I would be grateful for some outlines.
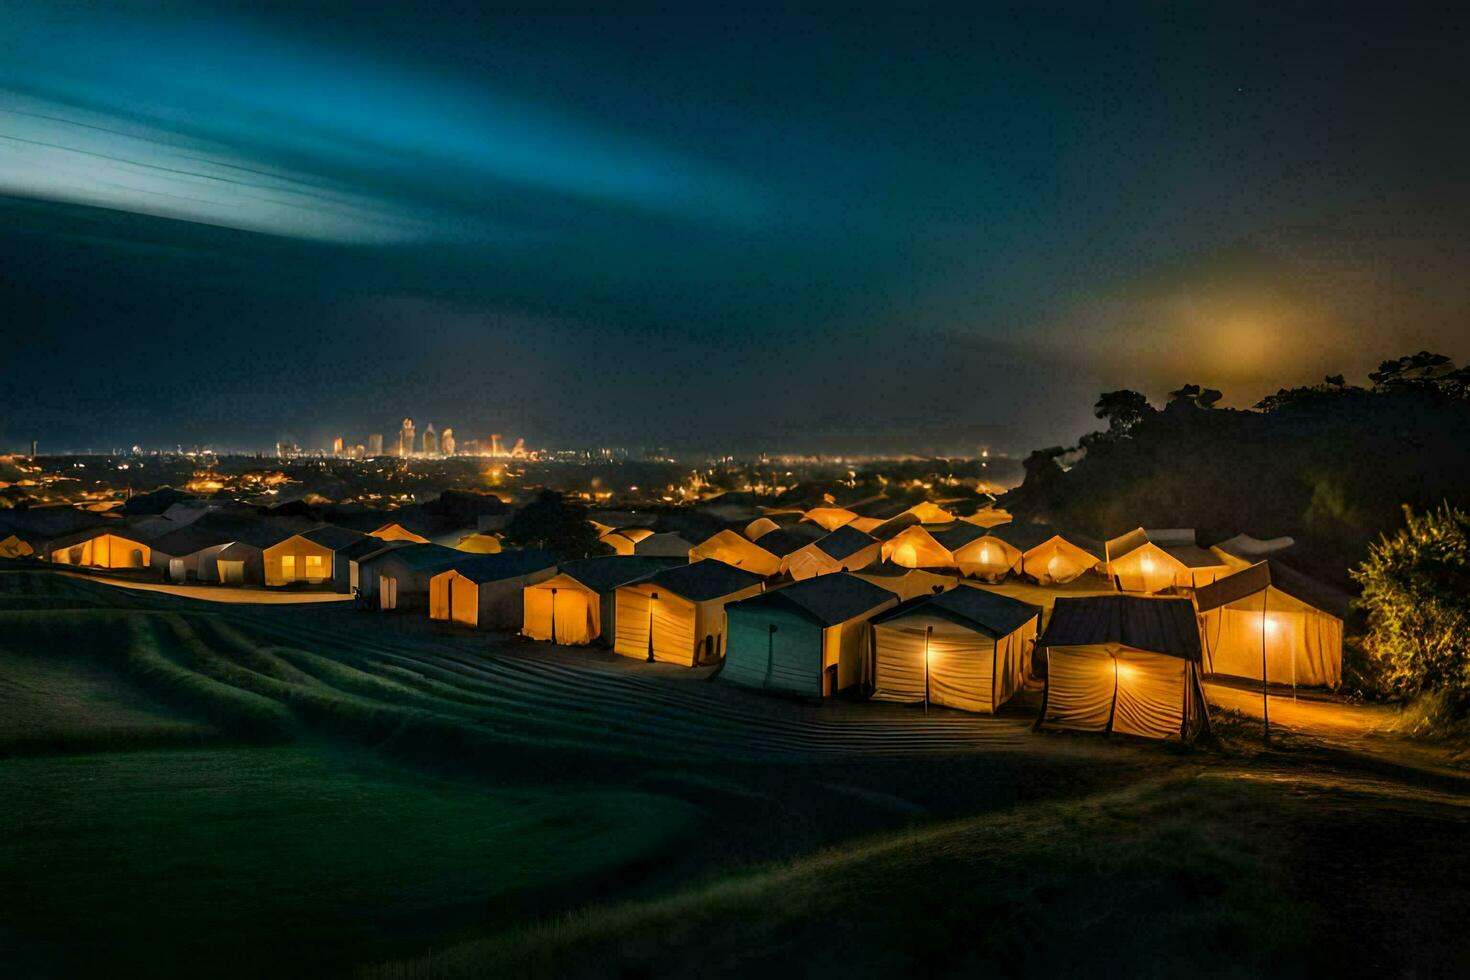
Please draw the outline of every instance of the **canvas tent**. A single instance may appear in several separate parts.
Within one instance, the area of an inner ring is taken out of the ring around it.
[[[490,555],[462,556],[440,567],[430,576],[428,584],[429,618],[481,629],[519,629],[524,621],[524,592],[526,587],[550,578],[556,573],[555,559],[547,552],[536,550],[512,550]]]
[[[166,580],[177,583],[192,582],[220,582],[218,558],[232,542],[231,537],[224,532],[201,527],[197,521],[170,530],[151,540],[151,565]]]
[[[605,545],[611,547],[616,555],[631,556],[638,542],[655,534],[650,528],[631,528],[621,528],[604,534],[598,539]]]
[[[362,596],[381,611],[425,611],[430,603],[430,582],[435,575],[459,562],[466,563],[499,556],[471,556],[439,545],[398,541],[381,543],[383,547],[359,559],[359,589]]]
[[[850,523],[858,517],[856,513],[845,508],[832,506],[819,506],[806,511],[805,518],[830,532]]]
[[[881,559],[909,568],[927,568],[950,567],[954,563],[949,550],[936,541],[930,530],[916,522],[902,528],[889,538],[881,542]],[[886,524],[879,532],[887,529]]]
[[[959,577],[957,571],[946,569],[911,569],[888,562],[876,562],[854,573],[857,577],[894,592],[902,601],[954,588],[958,585]]]
[[[724,654],[725,604],[758,594],[763,589],[763,576],[713,559],[668,569],[635,583],[616,588],[616,626],[614,651],[622,656],[693,666],[716,661]]]
[[[993,713],[1025,686],[1042,609],[1015,599],[976,588],[962,588],[914,599],[873,618],[872,699],[905,703],[930,703],[974,712]]]
[[[988,529],[1012,522],[1012,515],[1006,511],[993,505],[988,505],[961,519],[980,527]]]
[[[1268,683],[1336,687],[1341,681],[1343,620],[1347,610],[1348,598],[1278,562],[1261,561],[1198,590],[1195,595],[1203,643],[1203,666],[1206,673],[1262,680],[1263,666]]]
[[[922,524],[947,524],[956,521],[955,515],[937,504],[928,501],[924,501],[907,508],[904,513],[913,514]]]
[[[881,546],[879,542],[849,525],[845,525],[798,549],[783,557],[781,569],[797,581],[841,571],[855,571],[881,559]]]
[[[818,697],[827,697],[863,681],[868,647],[868,617],[898,603],[895,594],[849,574],[838,573],[815,577],[727,605],[728,651],[720,679],[747,686]]]
[[[1058,598],[1038,647],[1037,669],[1046,679],[1041,724],[1090,732],[1114,732],[1153,738],[1190,738],[1208,723],[1200,677],[1201,641],[1193,606],[1189,599],[1111,595]]]
[[[628,556],[601,556],[563,563],[556,575],[524,587],[522,636],[565,645],[584,645],[600,639],[606,644],[616,633],[616,588],[682,563],[683,559]]]
[[[1230,573],[1231,567],[1222,557],[1197,546],[1194,529],[1145,529],[1140,527],[1106,543],[1107,569],[1123,592],[1156,592],[1171,588],[1198,588]]]
[[[946,527],[932,530],[932,538],[949,552],[951,565],[957,568],[962,574],[993,582],[999,581],[1020,565],[1021,552],[980,527],[963,522],[957,522]]]
[[[46,557],[53,563],[109,569],[147,569],[151,562],[151,546],[130,536],[127,528],[119,526],[116,532],[103,528],[81,531],[60,537],[49,543]]]
[[[763,535],[761,542],[752,542],[733,530],[726,529],[718,532],[688,551],[688,556],[691,563],[710,559],[763,576],[775,575],[780,571],[782,555],[767,549],[766,540],[772,539],[771,544],[776,543],[776,536],[784,533],[779,530]]]
[[[332,525],[320,525],[287,538],[263,549],[266,586],[285,586],[301,584],[316,586],[327,585],[339,592],[348,592],[352,587],[350,560],[344,552],[367,539],[382,546],[382,540],[346,528]]]
[[[1062,584],[1073,581],[1097,566],[1102,560],[1102,548],[1091,540],[1066,534],[1048,524],[1012,523],[991,529],[989,538],[1019,552],[1019,559],[1015,567],[1018,572],[1043,585]]]
[[[6,532],[0,527],[0,534],[4,535],[0,540],[0,558],[21,558],[31,556],[35,551],[27,540],[23,539],[13,532]]]

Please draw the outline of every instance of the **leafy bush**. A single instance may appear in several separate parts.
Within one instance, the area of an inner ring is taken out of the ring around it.
[[[1368,613],[1368,631],[1363,643],[1370,658],[1381,668],[1383,681],[1393,692],[1409,695],[1443,691],[1462,714],[1470,702],[1470,514],[1447,504],[1419,514],[1405,505],[1406,525],[1391,536],[1385,534],[1351,575],[1363,587],[1359,605]]]

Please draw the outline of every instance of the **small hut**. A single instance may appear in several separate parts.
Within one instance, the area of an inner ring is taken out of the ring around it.
[[[725,604],[758,594],[763,588],[763,576],[716,560],[706,560],[661,571],[647,578],[617,588],[614,651],[622,656],[693,666],[716,662],[724,655]]]
[[[839,573],[818,576],[727,605],[728,649],[721,679],[746,686],[825,698],[862,682],[867,657],[869,617],[898,603],[895,594],[852,575]]]

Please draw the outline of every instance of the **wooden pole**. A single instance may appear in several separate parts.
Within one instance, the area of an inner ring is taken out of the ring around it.
[[[551,590],[551,642],[555,645],[557,641],[555,613],[555,606],[557,590],[554,586]]]
[[[933,626],[924,626],[923,631],[923,713],[929,714],[929,639],[933,634]]]
[[[1268,590],[1262,590],[1263,606],[1262,612],[1261,635],[1262,683],[1264,736],[1268,742],[1270,735],[1269,706],[1267,667],[1267,626]]]

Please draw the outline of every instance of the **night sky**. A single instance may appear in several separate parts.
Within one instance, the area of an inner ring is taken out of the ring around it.
[[[1464,74],[1470,21],[1379,9],[1242,4],[1017,12],[929,6],[884,17],[702,8],[527,16],[451,6],[311,2],[263,12],[244,4],[167,3],[133,8],[0,2],[0,449],[208,443],[247,447],[392,433],[403,415],[476,439],[497,431],[535,446],[644,445],[720,449],[1022,451],[1086,432],[1097,391],[1127,385],[1157,396],[1187,380],[1222,388],[1230,404],[1428,346],[1464,360],[1470,340],[1470,135]]]

